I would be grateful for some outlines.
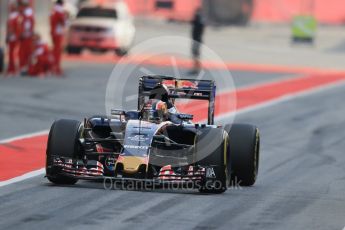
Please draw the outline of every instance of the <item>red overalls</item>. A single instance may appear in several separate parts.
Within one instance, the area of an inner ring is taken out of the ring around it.
[[[7,28],[6,41],[8,45],[8,55],[9,53],[8,60],[8,65],[7,74],[15,74],[17,70],[16,67],[16,60],[15,62],[16,57],[16,53],[17,47],[19,43],[19,33],[20,35],[19,26],[19,13],[15,11],[9,14],[9,17],[7,23]]]
[[[50,52],[47,44],[42,42],[39,42],[39,43],[35,45],[32,53],[31,62],[30,64],[28,73],[32,76],[41,76],[46,74],[50,71],[51,65],[51,54]]]
[[[53,9],[50,17],[51,29],[51,33],[53,45],[54,63],[54,70],[56,74],[60,75],[62,74],[61,67],[61,60],[62,48],[64,36],[64,29],[66,21],[65,11],[61,5],[55,5]]]
[[[33,39],[34,31],[34,26],[35,22],[34,19],[33,10],[29,7],[26,7],[21,15],[20,26],[20,49],[19,53],[20,59],[20,65],[21,71],[26,71],[28,67],[29,61],[31,56]]]

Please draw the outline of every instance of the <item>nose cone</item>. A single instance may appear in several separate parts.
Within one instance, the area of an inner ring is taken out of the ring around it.
[[[123,166],[123,172],[131,174],[137,173],[139,169],[140,166],[144,164],[145,165],[147,165],[147,160],[145,157],[129,156],[122,156],[118,158],[117,163],[118,164],[122,164]]]

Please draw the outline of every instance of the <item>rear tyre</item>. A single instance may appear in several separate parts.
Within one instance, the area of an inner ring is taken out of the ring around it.
[[[205,153],[207,156],[197,163],[200,165],[205,166],[210,166],[213,170],[216,177],[212,179],[206,178],[205,184],[198,190],[202,193],[215,193],[217,194],[225,192],[227,190],[228,180],[229,173],[227,169],[228,148],[229,138],[227,134],[223,129],[216,128],[211,128],[206,131],[202,131],[202,133],[197,136],[196,148],[197,154],[201,154],[199,153],[208,147],[204,144],[211,146],[212,152],[211,154],[207,155],[207,149]],[[207,137],[207,143],[201,139]]]
[[[52,167],[53,161],[54,156],[59,157],[64,157],[73,159],[77,156],[80,148],[78,142],[80,136],[80,132],[81,124],[79,121],[69,120],[62,119],[54,122],[50,130],[48,139],[46,155],[46,175],[49,181],[56,184],[75,184],[78,180],[67,176],[61,175]]]
[[[80,47],[68,46],[66,50],[68,54],[73,55],[80,55],[82,51],[82,48]]]
[[[235,124],[231,125],[226,125],[225,130],[229,133],[230,143],[230,159],[231,177],[231,181],[232,185],[251,186],[255,184],[257,177],[259,167],[260,137],[259,131],[257,127],[251,125],[243,124]]]

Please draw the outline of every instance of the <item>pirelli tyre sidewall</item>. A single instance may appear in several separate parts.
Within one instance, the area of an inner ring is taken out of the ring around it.
[[[229,154],[228,151],[229,138],[227,132],[225,132],[223,128],[207,128],[199,130],[196,140],[196,154],[205,154],[202,149],[208,149],[203,146],[205,142],[199,140],[206,136],[208,138],[212,137],[209,141],[209,145],[215,145],[211,154],[206,154],[206,157],[199,161],[197,164],[208,167],[212,170],[212,174],[214,171],[214,178],[208,178],[207,176],[203,185],[199,190],[200,192],[205,193],[221,193],[226,192],[229,181],[228,161]]]
[[[233,124],[231,125],[226,125],[225,128],[229,135],[230,143],[229,147],[230,157],[229,161],[231,170],[231,183],[234,184],[244,186],[251,186],[255,184],[257,178],[259,166],[260,146],[260,134],[258,129],[256,126],[245,124]]]
[[[77,181],[77,179],[72,178],[61,175],[52,168],[53,156],[57,156],[69,158],[75,158],[77,155],[80,148],[79,147],[78,141],[82,127],[81,123],[78,121],[62,119],[55,121],[51,127],[49,134],[47,146],[46,157],[46,175],[49,181],[56,184],[75,184]]]

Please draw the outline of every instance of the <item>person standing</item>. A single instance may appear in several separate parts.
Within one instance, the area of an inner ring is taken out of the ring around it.
[[[21,0],[19,6],[20,4],[20,47],[19,54],[20,58],[19,58],[21,74],[26,75],[27,74],[29,61],[31,56],[33,40],[35,22],[34,17],[33,10],[30,5],[30,1],[28,0]]]
[[[57,0],[53,8],[50,16],[51,30],[51,36],[53,45],[54,63],[53,69],[55,74],[60,75],[62,74],[61,65],[61,59],[63,42],[65,29],[66,19],[66,15],[63,6],[64,3],[63,0]]]
[[[8,62],[7,75],[12,76],[10,75],[15,75],[17,71],[16,60],[16,53],[19,42],[20,31],[19,30],[19,14],[17,4],[14,2],[10,2],[9,9],[9,14],[7,22],[6,37],[6,43],[8,47]]]
[[[200,72],[201,68],[200,55],[200,51],[201,45],[203,41],[202,39],[204,32],[205,25],[204,20],[202,16],[202,12],[201,8],[198,8],[195,12],[194,17],[192,21],[192,50],[193,62],[194,66],[192,72],[191,70],[191,74],[197,74]]]
[[[201,68],[200,55],[200,51],[201,45],[203,41],[204,28],[205,26],[204,21],[202,16],[202,12],[201,8],[198,8],[195,13],[194,17],[192,21],[192,48],[193,66],[193,70],[189,73],[193,74],[197,74],[200,72]]]

